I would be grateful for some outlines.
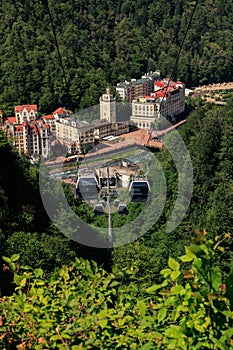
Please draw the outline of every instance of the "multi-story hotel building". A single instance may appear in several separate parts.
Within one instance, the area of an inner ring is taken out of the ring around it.
[[[37,105],[25,105],[21,106],[15,106],[15,117],[9,117],[5,118],[4,123],[4,130],[9,138],[12,140],[12,144],[17,148],[20,154],[27,154],[33,158],[37,158],[40,155],[47,158],[50,153],[50,144],[49,137],[51,133],[50,126],[45,124],[42,119],[37,119]]]
[[[116,136],[125,133],[129,132],[129,122],[118,122],[112,123],[105,119],[96,120],[90,123],[83,121],[76,121],[69,118],[62,118],[55,122],[56,126],[56,137],[62,144],[66,145],[68,149],[68,153],[75,153],[80,150],[87,144],[93,144],[97,141],[101,141],[104,137],[112,135]]]
[[[56,129],[55,118],[53,114],[49,114],[51,115],[45,115],[41,117],[41,118],[45,124],[50,126],[50,127],[51,132],[54,136],[56,132]]]
[[[185,108],[185,86],[181,81],[173,82],[166,79],[154,82],[154,90],[156,90],[148,95],[142,96],[133,100],[132,103],[132,115],[129,121],[139,128],[147,129],[148,130],[152,128],[154,123],[157,118],[166,117],[170,117],[172,118],[184,112]]]
[[[88,144],[93,144],[97,141],[103,140],[104,137],[112,135],[117,136],[129,132],[129,121],[117,121],[116,108],[116,100],[111,92],[109,88],[107,88],[105,93],[100,97],[100,119],[89,122],[76,120],[76,119],[69,116],[64,116],[64,112],[60,107],[56,112],[53,113],[55,120],[56,137],[60,142],[68,147],[68,153],[75,153],[80,150],[84,146]],[[59,119],[57,111],[61,114]]]
[[[50,133],[50,127],[44,124],[41,120],[33,121],[29,123],[25,121],[21,124],[16,123],[16,118],[10,117],[12,118],[6,118],[4,125],[4,129],[6,132],[8,137],[11,138],[13,146],[17,148],[20,154],[27,154],[32,157],[36,158],[41,155],[46,159],[50,153],[50,143],[49,139]]]
[[[94,128],[88,123],[84,121],[76,121],[69,117],[65,117],[55,121],[56,129],[56,138],[62,143],[68,147],[68,153],[73,153],[79,151],[83,145],[88,144],[94,144],[95,140],[94,135]]]
[[[20,106],[15,106],[15,114],[16,122],[17,124],[21,124],[24,122],[29,122],[29,123],[37,119],[37,105],[18,105]]]
[[[138,97],[148,95],[152,92],[154,91],[154,81],[156,80],[160,80],[160,74],[159,70],[154,72],[150,72],[143,76],[139,79],[132,79],[129,81],[122,82],[117,84],[116,91],[118,93],[122,100],[128,101],[128,102],[132,103],[133,100]]]
[[[118,122],[112,123],[105,119],[100,119],[102,120],[97,120],[93,121],[90,125],[94,126],[94,132],[95,140],[102,140],[106,137],[111,135],[116,136],[118,136],[129,132],[129,122],[127,121]]]

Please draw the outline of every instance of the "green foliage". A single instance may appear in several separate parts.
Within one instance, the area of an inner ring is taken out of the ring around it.
[[[185,0],[168,3],[164,1],[140,0],[132,2],[131,0],[98,2],[94,1],[64,1],[48,2],[52,19],[53,33],[46,2],[37,0],[31,1],[12,1],[2,0],[0,7],[2,18],[0,28],[1,36],[0,59],[1,76],[0,105],[6,114],[12,114],[14,105],[28,102],[37,103],[42,113],[50,113],[60,105],[65,105],[75,112],[81,108],[97,104],[99,97],[109,83],[114,86],[120,80],[140,77],[143,72],[160,69],[163,76],[170,76],[193,8],[193,2]],[[233,14],[231,1],[227,0],[223,3],[205,0],[198,5],[182,49],[182,53],[172,79],[180,79],[190,86],[212,82],[232,80],[232,22]],[[59,46],[60,57],[57,49],[56,40]]]
[[[15,254],[10,258],[2,257],[8,265],[4,269],[10,269],[14,275],[15,293],[11,296],[2,298],[0,304],[1,315],[0,322],[0,337],[3,348],[7,350],[10,345],[18,349],[50,349],[54,348],[65,349],[162,349],[233,349],[232,271],[224,282],[220,269],[215,264],[215,255],[225,240],[229,239],[230,235],[226,235],[222,238],[216,237],[215,241],[208,239],[205,231],[202,233],[198,232],[191,245],[186,248],[186,253],[179,258],[180,262],[170,257],[168,261],[168,268],[161,270],[162,282],[143,289],[139,298],[139,291],[133,281],[135,270],[125,270],[114,273],[107,273],[102,269],[97,267],[96,263],[76,259],[72,266],[64,266],[47,280],[42,269],[33,269],[27,266],[18,266],[19,255]],[[132,281],[127,286],[119,282],[124,274]],[[181,267],[185,263],[186,268]]]
[[[176,258],[181,255],[185,245],[189,245],[191,238],[191,233],[198,228],[206,228],[213,237],[224,232],[232,231],[233,223],[232,177],[233,171],[232,147],[233,143],[232,137],[233,133],[232,101],[230,98],[225,107],[218,107],[208,104],[193,111],[184,125],[178,129],[187,147],[192,161],[193,171],[193,193],[190,206],[180,225],[172,233],[166,233],[166,223],[172,213],[178,190],[178,175],[174,160],[168,151],[164,149],[155,155],[161,165],[163,172],[166,177],[167,195],[164,210],[156,224],[138,241],[124,247],[116,248],[113,253],[113,266],[115,270],[126,269],[133,265],[135,272],[135,282],[139,288],[149,287],[153,283],[161,283],[160,271],[165,268],[166,262],[169,257]],[[224,274],[228,274],[233,266],[232,237],[228,245],[222,244],[222,250],[215,255],[216,263]],[[180,154],[175,142],[173,148]],[[127,284],[126,277],[123,282]]]
[[[52,236],[44,233],[40,234],[21,231],[13,234],[6,240],[5,245],[5,254],[10,255],[14,253],[17,253],[21,254],[21,262],[26,265],[31,265],[35,268],[38,267],[42,267],[47,273],[52,271],[58,268],[63,264],[71,262],[74,258],[76,254],[75,251],[75,244],[71,245],[71,241],[64,236],[54,231]]]

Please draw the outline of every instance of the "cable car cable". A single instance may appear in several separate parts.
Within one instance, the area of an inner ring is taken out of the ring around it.
[[[42,0],[42,4],[46,7],[49,17],[49,19],[51,27],[54,40],[57,51],[58,56],[60,63],[61,68],[63,76],[63,81],[64,89],[66,93],[66,97],[68,105],[72,104],[71,103],[71,100],[69,90],[66,74],[62,58],[61,52],[59,46],[59,44],[54,26],[53,21],[52,15],[50,9],[48,2],[48,0]]]
[[[189,19],[189,21],[185,31],[185,33],[181,41],[179,48],[174,64],[169,78],[166,86],[164,90],[164,94],[160,105],[158,113],[160,113],[162,106],[164,102],[165,97],[172,77],[177,67],[177,66],[182,49],[187,35],[191,25],[192,20],[199,2],[199,0],[195,0],[195,3]]]

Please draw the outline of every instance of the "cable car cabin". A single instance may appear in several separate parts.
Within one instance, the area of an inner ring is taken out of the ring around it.
[[[121,215],[128,215],[128,209],[127,205],[123,203],[119,203],[118,208],[118,213]]]
[[[130,183],[129,188],[129,194],[131,197],[131,202],[146,202],[149,196],[150,190],[150,186],[148,181],[142,180],[134,180]]]
[[[102,177],[104,178],[100,178],[100,186],[103,187],[107,187],[108,185],[108,178]],[[109,187],[115,187],[116,185],[116,177],[112,176],[113,177],[109,177]]]
[[[104,215],[104,205],[101,203],[99,203],[95,205],[94,208],[94,214],[97,216]]]
[[[78,177],[76,185],[76,197],[82,200],[93,200],[98,198],[99,193],[99,189],[98,182],[95,176],[90,174],[86,174],[88,175],[84,175],[78,176]]]

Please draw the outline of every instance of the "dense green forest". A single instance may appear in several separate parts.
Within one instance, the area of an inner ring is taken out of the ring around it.
[[[1,21],[0,26],[0,107],[5,114],[12,113],[16,104],[37,103],[41,113],[50,113],[61,105],[71,109],[74,113],[79,109],[96,104],[108,84],[114,86],[118,82],[126,79],[137,78],[148,71],[160,69],[162,76],[169,76],[173,73],[172,79],[181,79],[188,86],[233,80],[233,28],[233,12],[232,1],[204,0],[199,1],[186,37],[176,69],[173,69],[176,58],[187,28],[195,2],[184,0],[175,1],[129,0],[106,1],[60,0],[33,0],[2,0],[0,6]]]
[[[141,239],[111,251],[79,245],[62,234],[50,221],[43,206],[39,191],[39,167],[30,165],[24,156],[20,156],[0,131],[0,343],[3,349],[69,349],[73,350],[90,349],[229,349],[233,347],[233,332],[232,327],[233,299],[232,273],[233,263],[232,240],[233,210],[233,97],[230,93],[226,106],[217,106],[194,98],[187,101],[191,110],[187,122],[178,130],[190,154],[194,172],[192,201],[184,218],[174,232],[166,233],[166,223],[172,212],[177,195],[178,173],[172,157],[166,148],[155,154],[163,170],[167,184],[167,195],[164,209],[157,222]],[[147,71],[160,69],[163,77],[173,73],[172,79],[181,79],[188,86],[233,80],[233,48],[232,39],[233,8],[230,0],[224,2],[208,0],[199,1],[182,49],[176,69],[173,68],[195,2],[138,0],[105,1],[59,0],[31,1],[3,0],[0,5],[0,107],[6,116],[18,104],[37,103],[40,113],[49,113],[62,104],[74,111],[97,103],[107,84],[114,85],[121,80],[139,77]],[[69,186],[63,187],[72,210],[85,220],[98,226],[107,226],[107,218],[94,216],[92,208],[83,203],[77,203]],[[140,205],[131,205],[129,217],[113,217],[113,225],[130,222],[140,211]],[[174,151],[179,153],[179,148],[174,143]]]
[[[43,209],[38,189],[38,168],[28,164],[9,144],[1,134],[0,160],[2,165],[0,169],[1,195],[0,239],[1,255],[13,258],[2,258],[1,273],[1,295],[10,295],[16,286],[16,291],[10,298],[2,299],[0,303],[3,313],[0,319],[0,334],[8,350],[18,345],[27,349],[38,349],[51,348],[52,344],[60,349],[112,349],[126,345],[125,349],[154,349],[155,344],[160,349],[227,349],[231,347],[232,331],[232,269],[233,265],[232,246],[233,177],[232,149],[233,145],[233,97],[229,97],[226,107],[220,107],[213,104],[198,104],[179,131],[187,146],[191,156],[194,172],[194,191],[190,207],[181,224],[172,233],[166,233],[166,222],[172,210],[177,193],[177,174],[173,159],[165,148],[155,155],[161,164],[167,180],[167,198],[164,210],[157,223],[139,240],[114,250],[111,257],[107,250],[82,246],[66,238],[50,222]],[[91,209],[84,204],[76,205],[68,186],[65,191],[74,210],[89,222],[96,220]],[[24,317],[20,323],[15,323],[23,312]]]
[[[160,163],[166,177],[167,185],[167,193],[165,207],[156,224],[138,241],[123,247],[114,250],[111,264],[122,267],[137,262],[138,276],[138,283],[148,284],[159,279],[159,272],[164,266],[169,256],[175,257],[181,255],[184,245],[190,243],[190,238],[195,229],[207,229],[211,235],[217,235],[228,232],[233,226],[233,196],[232,189],[233,163],[232,159],[233,137],[233,99],[232,96],[224,107],[212,104],[196,107],[190,115],[186,123],[179,130],[180,134],[185,142],[191,157],[194,174],[194,188],[190,206],[183,220],[173,233],[166,234],[166,223],[172,211],[177,194],[177,171],[173,160],[168,150],[164,149],[155,155]],[[49,272],[65,263],[70,263],[75,256],[86,257],[108,265],[109,256],[102,253],[105,250],[83,247],[63,236],[55,226],[50,223],[40,198],[37,166],[32,166],[14,150],[1,133],[0,157],[1,161],[0,176],[1,190],[0,243],[1,255],[21,254],[22,263],[40,267]],[[92,207],[84,203],[78,205],[70,188],[66,185],[64,189],[72,209],[87,222],[102,226],[107,227],[107,218],[94,216]],[[227,248],[224,252],[225,259],[221,260],[221,268],[228,273],[233,261],[231,249]],[[121,219],[123,223],[131,222],[140,211],[140,205],[132,205],[129,215]],[[120,219],[116,217],[113,222]]]

